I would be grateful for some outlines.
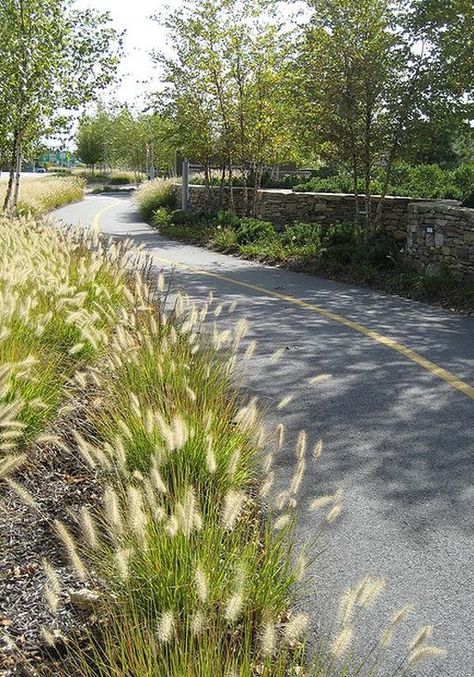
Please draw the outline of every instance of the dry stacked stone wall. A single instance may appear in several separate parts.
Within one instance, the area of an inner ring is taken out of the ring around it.
[[[417,269],[421,272],[429,271],[438,272],[441,267],[447,267],[453,271],[457,278],[474,284],[474,209],[445,205],[441,203],[414,203],[409,205],[408,213],[409,221],[407,236],[407,255]]]
[[[296,221],[303,222],[319,223],[323,225],[353,221],[355,212],[355,195],[341,194],[294,192],[290,190],[263,189],[258,191],[255,212],[256,218],[272,222],[278,228]],[[405,244],[408,221],[408,206],[413,199],[400,197],[387,197],[384,205],[382,224],[388,234],[401,243]],[[195,211],[226,209],[230,208],[230,191],[225,187],[222,193],[218,187],[212,187],[208,196],[202,186],[189,186],[189,207]],[[245,203],[245,191],[240,188],[234,188],[234,211],[241,216],[248,214],[251,207],[250,202],[253,196],[249,190],[247,205]],[[360,199],[359,209],[364,210],[364,200]],[[376,199],[374,199],[374,209],[376,204]],[[177,187],[178,194],[181,187]]]
[[[438,271],[444,266],[452,270],[459,280],[474,282],[474,209],[463,208],[453,201],[430,201],[399,197],[387,197],[383,208],[382,225],[386,233],[406,248],[407,257],[419,271]],[[347,194],[310,193],[268,189],[258,191],[255,212],[257,218],[270,221],[278,228],[296,221],[327,225],[353,221],[355,210],[355,196]],[[214,186],[207,196],[203,186],[189,186],[189,207],[196,211],[230,209],[230,192],[227,187],[222,191]],[[247,215],[250,210],[251,190],[246,205],[243,188],[234,188],[234,211],[239,215]],[[180,195],[181,187],[176,185],[176,193]],[[360,200],[360,209],[364,210],[364,202]]]

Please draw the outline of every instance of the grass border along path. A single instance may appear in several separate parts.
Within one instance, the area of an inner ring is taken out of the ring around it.
[[[291,529],[298,507],[298,494],[305,467],[320,455],[322,447],[318,441],[312,452],[304,431],[299,434],[293,476],[286,491],[271,500],[270,512],[262,511],[262,502],[269,502],[274,478],[273,457],[283,442],[285,429],[280,425],[274,433],[263,430],[256,403],[239,395],[231,384],[234,370],[245,357],[239,348],[247,330],[243,319],[231,330],[220,331],[212,320],[223,312],[209,302],[198,308],[180,294],[168,308],[163,275],[153,282],[141,273],[148,265],[125,246],[113,244],[95,234],[63,236],[31,222],[2,221],[9,253],[2,268],[2,286],[9,310],[5,324],[12,347],[2,356],[4,381],[1,390],[4,493],[13,518],[20,498],[29,511],[31,527],[39,522],[55,536],[56,547],[39,553],[47,614],[41,613],[41,635],[54,655],[56,674],[150,677],[164,674],[177,677],[256,676],[379,674],[393,633],[410,610],[406,607],[396,613],[359,661],[350,653],[355,621],[380,595],[384,582],[369,577],[345,593],[333,634],[310,659],[304,647],[309,616],[294,607],[299,584],[304,586],[305,554],[292,553]],[[31,468],[32,448],[49,448],[52,465],[68,470],[69,484],[80,482],[92,488],[60,514],[44,501],[49,475]],[[34,391],[43,381],[43,371],[32,367],[42,355],[57,351],[57,380],[67,379],[58,391],[63,404],[28,435],[24,412],[42,410],[43,396]],[[78,604],[95,617],[95,626],[86,626],[66,643],[58,629],[64,609]],[[431,630],[423,628],[400,659],[400,674],[421,660],[443,652],[427,643]],[[314,498],[311,508],[322,525],[330,524],[342,510],[338,493]],[[46,250],[53,245],[46,290],[35,268],[38,253],[48,261]],[[15,262],[26,246],[31,255],[20,273]],[[6,647],[19,663],[22,654],[13,637]],[[33,282],[41,304],[28,302]],[[26,244],[22,239],[28,228],[34,236]],[[31,355],[30,359],[13,352],[13,347]]]
[[[49,176],[35,178],[21,178],[18,204],[15,211],[16,215],[30,215],[39,216],[70,203],[82,200],[84,196],[84,182],[80,177]],[[0,204],[2,206],[6,191],[7,180],[1,180],[0,185]]]

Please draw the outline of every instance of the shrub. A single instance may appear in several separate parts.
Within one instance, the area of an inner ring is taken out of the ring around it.
[[[128,175],[123,175],[125,176],[112,176],[108,179],[108,183],[111,185],[125,185],[135,183],[135,181],[133,175],[132,176],[132,177]]]
[[[467,199],[474,191],[474,164],[461,165],[453,171],[443,169],[438,164],[429,164],[411,165],[405,162],[399,162],[393,167],[389,186],[387,190],[388,194],[431,199]],[[294,187],[294,191],[330,192],[354,193],[353,178],[346,172],[324,174],[319,170],[311,179]],[[382,169],[375,171],[371,186],[371,195],[378,195],[382,192],[384,177]],[[360,194],[364,194],[365,188],[363,180],[359,180],[358,187]]]
[[[237,228],[240,223],[240,219],[233,211],[220,210],[217,214],[216,220],[216,224],[225,227]]]
[[[433,164],[423,164],[410,168],[407,183],[405,187],[405,192],[412,197],[430,197],[435,198],[452,197],[454,192],[456,192],[454,187],[450,185],[450,175],[437,165]]]
[[[458,284],[451,270],[445,267],[441,267],[439,270],[431,272],[427,272],[422,275],[419,283],[427,294],[431,296],[435,296],[442,292],[449,292],[456,288]]]
[[[163,207],[161,207],[154,211],[152,218],[152,224],[158,227],[169,224],[171,217],[169,210]]]
[[[378,271],[376,266],[367,261],[359,261],[355,266],[355,271],[359,278],[364,282],[368,284],[372,283],[376,279]]]
[[[210,242],[212,246],[221,251],[226,252],[230,252],[235,250],[237,245],[237,240],[236,233],[235,229],[227,227],[225,228],[218,226],[213,235]]]
[[[365,243],[362,239],[354,251],[354,260],[359,263],[364,262],[376,268],[383,269],[393,268],[401,259],[399,248],[393,239],[387,236],[383,232],[379,232],[370,237]]]
[[[297,192],[305,192],[350,193],[354,191],[352,178],[348,175],[344,174],[337,174],[339,175],[326,177],[325,178],[315,177],[306,182],[294,186],[293,190]]]
[[[354,224],[350,223],[338,223],[330,226],[324,229],[322,238],[323,246],[330,247],[340,245],[354,245],[359,239],[360,232]]]
[[[318,224],[302,223],[295,223],[291,226],[287,226],[281,236],[282,244],[291,245],[302,246],[311,244],[320,247],[321,243],[321,228]]]
[[[209,216],[204,212],[196,212],[190,209],[183,210],[179,209],[172,212],[169,219],[170,223],[177,225],[187,224],[188,225],[195,225],[204,222]]]
[[[156,179],[142,184],[135,194],[135,201],[142,214],[149,219],[157,209],[161,207],[172,209],[176,208],[176,195],[174,189],[174,183],[172,180]]]
[[[273,238],[276,234],[273,224],[269,222],[251,218],[241,218],[239,227],[236,232],[236,238],[238,243],[241,244],[251,243],[264,238]]]
[[[107,172],[97,172],[81,168],[73,170],[74,175],[79,176],[85,180],[89,184],[95,184],[97,183],[113,185],[122,185],[142,183],[146,177],[144,173],[124,170],[113,169]]]
[[[474,190],[471,194],[464,198],[462,205],[463,206],[469,208],[474,208]]]
[[[453,183],[459,191],[465,205],[468,206],[474,206],[474,164],[463,164],[454,170],[453,175]],[[472,204],[465,204],[470,202]]]
[[[71,176],[72,174],[72,170],[67,168],[60,167],[56,168],[51,168],[51,167],[47,169],[47,173],[52,173],[57,176]]]
[[[264,237],[255,241],[239,245],[239,252],[244,258],[256,259],[260,261],[275,262],[283,261],[287,258],[287,253],[279,237]]]

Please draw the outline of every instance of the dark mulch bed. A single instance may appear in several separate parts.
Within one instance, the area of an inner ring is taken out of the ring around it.
[[[39,665],[47,663],[51,650],[43,635],[44,627],[56,637],[55,650],[59,650],[67,637],[80,635],[91,613],[72,604],[69,598],[69,591],[84,588],[84,584],[77,581],[65,555],[64,548],[54,531],[53,522],[57,518],[70,526],[72,531],[77,531],[75,516],[82,505],[97,505],[101,495],[100,486],[77,454],[67,452],[58,445],[48,444],[44,446],[36,445],[29,450],[30,460],[17,473],[16,480],[31,493],[37,503],[37,508],[26,506],[8,486],[2,486],[0,517],[0,677],[43,674]],[[61,604],[56,616],[50,611],[44,598],[45,573],[42,566],[45,558],[56,568],[62,584]],[[71,421],[63,420],[59,426],[63,430],[70,430],[73,426]]]

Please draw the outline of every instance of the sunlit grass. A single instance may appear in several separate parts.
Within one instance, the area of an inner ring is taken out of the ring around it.
[[[83,191],[84,183],[80,178],[76,177],[43,177],[34,179],[30,178],[20,180],[20,190],[16,213],[20,215],[28,215],[26,214],[40,215],[48,212],[63,205],[81,200],[83,197]],[[0,204],[3,204],[7,187],[7,182],[3,180],[0,184]]]
[[[171,179],[163,179],[159,178],[152,181],[148,181],[142,184],[135,194],[135,201],[140,210],[145,216],[150,217],[153,215],[154,211],[161,207],[175,208],[176,204],[175,187],[176,181]]]
[[[76,370],[105,353],[109,330],[115,325],[117,314],[125,301],[125,273],[100,251],[89,251],[86,239],[74,234],[67,235],[56,229],[41,226],[31,218],[12,219],[3,216],[0,220],[0,360],[2,379],[0,407],[15,405],[17,415],[7,417],[11,424],[0,426],[0,440],[4,451],[12,450],[37,436],[55,413],[64,397],[65,386]],[[13,435],[11,429],[18,430],[18,435]]]
[[[354,627],[361,613],[371,608],[382,591],[383,581],[368,577],[348,590],[341,604],[333,638],[319,637],[317,654],[309,657],[305,648],[309,616],[297,607],[299,586],[305,585],[306,554],[293,552],[292,529],[299,507],[299,493],[305,468],[322,453],[320,441],[311,451],[305,432],[300,432],[295,450],[294,469],[286,490],[270,499],[274,477],[273,458],[283,444],[284,427],[270,433],[263,431],[256,403],[238,394],[232,383],[245,358],[239,348],[248,328],[244,319],[222,332],[210,318],[210,300],[199,307],[179,293],[170,306],[162,273],[155,282],[140,273],[140,260],[127,245],[112,244],[94,232],[82,236],[35,223],[32,218],[0,219],[0,432],[5,474],[18,468],[14,461],[54,418],[70,389],[78,406],[77,422],[61,432],[59,415],[55,424],[66,448],[87,468],[101,495],[96,504],[81,506],[68,525],[50,520],[83,592],[93,598],[95,624],[83,641],[67,643],[54,668],[58,675],[153,677],[163,675],[190,677],[287,677],[295,675],[384,675],[383,657],[404,614],[389,621],[361,659],[351,655]],[[44,637],[54,645],[54,616],[67,598],[52,567],[46,563],[45,597],[52,613],[52,627],[43,629]],[[341,493],[336,493],[313,500],[311,520],[328,526],[341,513]],[[411,664],[441,652],[427,644],[430,628],[416,638],[399,661],[401,673]],[[34,510],[34,501],[7,477],[8,486]]]

